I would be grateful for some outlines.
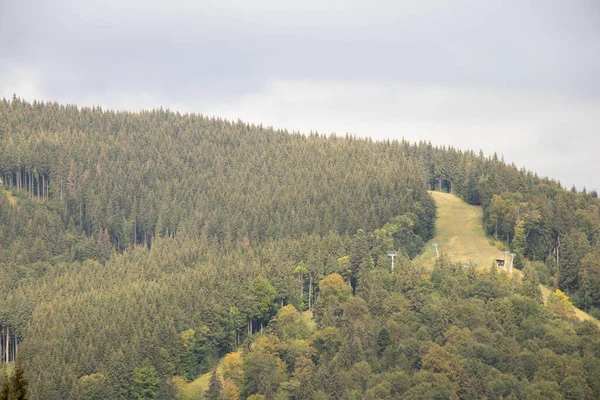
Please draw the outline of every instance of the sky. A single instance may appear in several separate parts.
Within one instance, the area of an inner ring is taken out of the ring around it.
[[[600,190],[600,174],[596,174],[600,147],[600,3],[594,0],[486,1],[346,1],[306,0],[291,2],[279,0],[160,1],[113,0],[97,1],[75,0],[33,1],[0,0],[0,97],[18,97],[116,109],[139,110],[160,107],[256,123],[292,131],[349,134],[377,139],[400,138],[502,155],[505,160],[560,181],[565,186]]]

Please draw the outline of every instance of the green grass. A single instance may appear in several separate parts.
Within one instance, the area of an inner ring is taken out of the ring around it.
[[[575,312],[575,316],[580,320],[584,321],[586,320],[591,321],[595,323],[600,326],[600,321],[587,313],[584,311],[575,307],[574,312]],[[554,290],[551,289],[547,287],[540,285],[541,290],[544,301],[545,304],[546,302],[548,297]],[[517,270],[518,273],[521,274],[521,272]]]
[[[430,192],[438,207],[438,216],[436,222],[436,229],[434,238],[427,243],[423,254],[415,260],[425,267],[432,267],[435,262],[435,250],[432,244],[439,243],[440,254],[447,254],[452,261],[459,262],[471,261],[476,263],[481,267],[486,268],[490,267],[496,258],[504,259],[504,253],[498,248],[491,244],[483,229],[483,213],[481,207],[469,205],[458,197],[452,194],[437,192]]]
[[[192,382],[187,383],[181,380],[176,383],[176,387],[177,399],[184,400],[199,400],[204,399],[204,394],[208,388],[210,379],[212,373],[207,373],[200,376]]]

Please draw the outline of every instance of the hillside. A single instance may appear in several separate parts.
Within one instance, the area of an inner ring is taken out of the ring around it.
[[[585,400],[600,397],[600,354],[594,353],[600,334],[594,325],[572,319],[570,300],[594,316],[600,305],[600,201],[595,193],[566,191],[557,183],[483,154],[403,141],[375,141],[350,137],[293,134],[256,125],[158,110],[135,113],[27,101],[0,101],[0,173],[7,196],[0,195],[0,325],[10,340],[10,362],[18,349],[33,400],[113,398],[174,398],[176,389],[192,397],[207,386],[208,375],[227,354],[240,352],[231,371],[222,373],[230,399],[422,398],[424,391],[440,398],[537,398],[559,398],[573,392]],[[525,270],[522,284],[486,268],[500,252],[491,245],[486,235],[502,238],[516,255],[515,266]],[[539,282],[557,284],[568,296],[548,297],[559,302],[545,310],[539,290]],[[451,260],[434,261],[431,243],[438,243]],[[460,198],[439,193],[428,194],[427,189],[447,190],[451,187]],[[392,273],[387,252],[399,251]],[[314,313],[314,325],[301,318],[305,311]],[[464,265],[465,259],[479,262],[480,270]],[[504,354],[520,354],[513,360],[500,356]]]
[[[430,195],[434,198],[437,206],[437,213],[435,236],[425,245],[423,254],[416,258],[415,262],[419,263],[428,269],[434,267],[436,256],[433,244],[437,243],[440,247],[440,254],[445,254],[452,260],[456,262],[475,262],[481,269],[488,269],[495,259],[504,259],[504,252],[491,244],[492,238],[486,235],[483,226],[483,212],[481,207],[468,204],[455,195],[441,192],[429,191]],[[579,319],[592,321],[596,324],[600,324],[598,320],[579,308],[575,308],[575,313]],[[545,301],[552,290],[542,285],[541,290]],[[522,272],[516,268],[512,270],[517,276],[522,277]]]

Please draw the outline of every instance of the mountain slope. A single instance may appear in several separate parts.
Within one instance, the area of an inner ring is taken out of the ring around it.
[[[279,330],[271,321],[281,312],[296,325],[297,315],[285,307],[314,311],[323,336],[278,334],[284,348],[266,339],[256,356],[243,360],[249,372],[236,382],[242,399],[255,394],[271,398],[280,385],[284,398],[362,398],[366,387],[378,388],[372,398],[394,398],[413,389],[413,398],[422,398],[424,387],[435,377],[438,397],[447,398],[465,386],[458,377],[472,377],[473,398],[507,398],[512,391],[493,379],[516,370],[514,363],[504,363],[490,352],[501,344],[495,334],[502,330],[506,352],[512,352],[516,340],[527,360],[538,356],[526,353],[535,348],[581,357],[578,340],[587,343],[600,333],[572,319],[559,320],[542,307],[535,279],[526,292],[518,280],[490,274],[492,259],[504,256],[487,237],[506,238],[520,268],[529,260],[544,273],[544,285],[556,281],[574,303],[600,317],[600,213],[598,193],[566,191],[556,182],[506,164],[498,158],[420,143],[295,134],[247,124],[160,110],[136,113],[23,101],[0,101],[0,175],[9,196],[0,195],[0,326],[11,333],[24,365],[32,400],[76,398],[137,398],[140,381],[157,382],[153,391],[156,399],[172,399],[173,376],[192,382],[186,387],[206,386],[208,375],[221,357],[239,347],[246,348],[264,336],[255,333]],[[439,359],[439,348],[425,358],[421,349],[444,345],[453,329],[470,329],[472,338],[461,355],[456,343],[448,343],[451,366],[464,361],[460,371],[439,371],[432,362],[424,375],[421,361]],[[483,273],[444,260],[428,274],[410,261],[434,234],[436,210],[433,195],[440,206],[437,236],[419,259],[425,266],[434,264],[433,242],[456,261],[476,260]],[[579,377],[600,397],[600,357],[587,348],[593,361]],[[536,376],[532,369],[531,374],[508,377],[516,393],[531,387],[517,383]],[[396,271],[391,273],[386,253],[396,249],[410,257],[398,257]],[[443,193],[428,194],[426,189],[451,190],[474,207]],[[257,386],[263,378],[277,378],[268,390]],[[397,371],[400,366],[405,377],[379,376]],[[392,383],[408,379],[406,387],[392,389]],[[560,265],[552,259],[560,245]],[[562,392],[574,393],[568,380]],[[522,341],[534,337],[535,347]],[[312,356],[326,352],[325,360]],[[321,376],[333,377],[329,384]]]
[[[428,268],[433,267],[435,260],[435,254],[434,242],[440,245],[440,254],[446,254],[452,261],[474,261],[482,268],[489,268],[495,258],[504,258],[504,253],[499,249],[491,244],[482,226],[483,212],[481,207],[468,204],[455,195],[441,192],[429,191],[436,202],[438,215],[436,222],[435,236],[426,244],[424,252],[416,261]],[[581,320],[589,320],[599,324],[598,320],[582,310],[575,308],[575,314]],[[545,302],[551,292],[550,288],[541,285],[542,294]],[[515,273],[522,277],[521,271],[514,269]]]

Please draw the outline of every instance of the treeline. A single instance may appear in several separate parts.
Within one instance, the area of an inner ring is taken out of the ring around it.
[[[211,384],[207,398],[289,399],[595,399],[600,397],[600,331],[595,323],[575,321],[572,306],[561,293],[550,295],[548,310],[543,307],[536,274],[526,274],[523,285],[493,268],[488,272],[477,272],[474,266],[466,266],[441,259],[429,275],[409,263],[403,265],[402,273],[394,274],[385,269],[374,268],[364,273],[355,296],[337,273],[329,275],[320,282],[320,294],[315,306],[316,331],[292,305],[279,310],[268,331],[238,352],[225,356],[220,385]]]

